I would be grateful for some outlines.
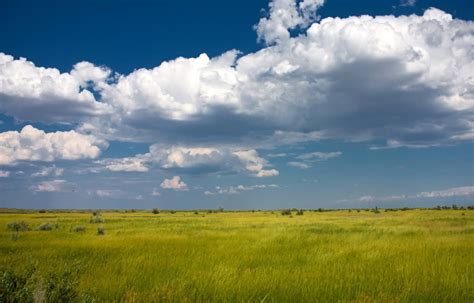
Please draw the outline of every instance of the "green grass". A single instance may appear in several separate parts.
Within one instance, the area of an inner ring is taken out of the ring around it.
[[[35,266],[38,286],[51,275],[73,270],[77,272],[73,277],[78,300],[145,302],[345,302],[474,302],[474,210],[414,210],[377,213],[365,211],[304,212],[301,216],[282,216],[280,212],[233,212],[203,213],[162,211],[158,214],[139,212],[132,213],[108,212],[102,214],[104,223],[90,223],[91,213],[62,213],[0,214],[0,270],[18,273]],[[16,232],[7,229],[7,224],[14,221],[28,223],[30,231]],[[49,231],[41,231],[36,228],[45,222],[59,227]],[[97,235],[97,227],[105,228],[105,235]],[[85,226],[85,232],[73,231],[76,226]]]

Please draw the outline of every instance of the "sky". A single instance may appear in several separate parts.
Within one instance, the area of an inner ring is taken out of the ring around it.
[[[228,209],[422,207],[450,204],[474,205],[474,4],[470,1],[415,0],[359,1],[340,0],[200,1],[20,1],[6,0],[0,2],[0,25],[3,30],[0,40],[0,208],[53,208],[204,209],[221,207]]]

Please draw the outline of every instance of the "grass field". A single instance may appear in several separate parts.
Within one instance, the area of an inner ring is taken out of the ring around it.
[[[305,211],[303,215],[284,216],[279,211],[198,213],[190,212],[162,212],[155,214],[148,212],[102,212],[103,223],[90,223],[91,213],[58,213],[0,214],[0,268],[2,272],[3,300],[7,300],[8,280],[20,281],[16,291],[25,293],[24,298],[52,301],[60,300],[61,296],[77,301],[176,302],[467,302],[474,302],[474,210],[416,210],[381,212],[345,210],[326,212]],[[6,225],[14,221],[27,223],[30,230],[15,232],[8,229]],[[45,230],[36,230],[43,223],[50,223]],[[105,234],[97,235],[97,227],[104,228]]]

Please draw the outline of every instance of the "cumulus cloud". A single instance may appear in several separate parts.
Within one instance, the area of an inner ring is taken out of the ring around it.
[[[56,179],[58,180],[45,181],[35,184],[30,187],[30,190],[36,192],[59,192],[73,190],[73,184],[69,184],[64,180]]]
[[[5,178],[10,176],[10,172],[8,171],[0,170],[0,178]]]
[[[102,147],[108,146],[105,142],[89,135],[83,135],[73,130],[64,132],[59,131],[55,132],[47,133],[30,125],[26,125],[20,132],[14,131],[9,131],[0,133],[0,165],[10,165],[14,164],[18,161],[44,161],[49,162],[60,159],[69,160],[73,160],[91,158],[95,158],[99,156]]]
[[[217,173],[240,173],[245,172],[255,177],[267,177],[276,176],[280,173],[275,169],[270,168],[268,161],[258,155],[257,150],[234,150],[229,148],[209,147],[172,147],[168,148],[160,145],[151,145],[149,153],[143,154],[139,154],[133,157],[113,159],[106,159],[95,162],[104,165],[108,169],[112,171],[130,171],[143,172],[148,171],[148,166],[155,165],[162,169],[171,171],[194,174]]]
[[[181,191],[187,191],[188,189],[187,185],[184,181],[183,182],[179,176],[175,176],[170,179],[164,179],[164,181],[159,185],[164,189],[169,189]]]
[[[278,176],[279,174],[278,170],[274,169],[263,169],[268,165],[267,161],[259,156],[256,150],[245,150],[241,151],[237,151],[232,154],[237,156],[242,163],[249,172],[253,173],[253,176],[258,177],[269,177]]]
[[[85,117],[102,114],[108,111],[108,105],[96,101],[92,92],[84,88],[87,83],[92,83],[95,87],[99,88],[110,73],[109,69],[97,67],[87,62],[78,62],[70,73],[61,73],[58,69],[38,67],[32,62],[23,58],[15,59],[9,55],[0,52],[0,110],[19,119],[32,121],[69,123],[73,121],[80,121]]]
[[[78,63],[69,73],[60,73],[57,69],[38,67],[25,59],[14,60],[10,55],[1,54],[0,59],[0,111],[16,118],[46,122],[81,121],[79,130],[109,140],[157,142],[164,146],[225,146],[234,150],[259,148],[311,140],[332,139],[347,141],[384,141],[391,148],[441,145],[473,140],[474,132],[474,22],[456,19],[439,9],[430,8],[420,16],[360,16],[318,19],[315,12],[324,2],[320,0],[290,1],[276,0],[271,2],[269,15],[261,19],[256,27],[257,35],[270,45],[254,53],[244,54],[232,50],[213,58],[203,53],[195,58],[176,58],[149,69],[142,68],[125,75],[112,76],[108,69],[85,62]],[[272,174],[255,171],[255,176]],[[300,33],[296,36],[289,35],[296,30]],[[204,158],[204,153],[191,157]]]
[[[260,19],[259,23],[255,27],[259,40],[263,41],[268,44],[284,42],[290,38],[290,31],[299,27],[304,28],[317,19],[316,10],[324,4],[324,0],[306,0],[295,2],[296,1],[280,0],[272,0],[269,5],[270,11],[268,16]]]
[[[36,172],[31,174],[31,177],[40,177],[53,176],[58,177],[63,175],[64,170],[63,168],[59,168],[54,165],[50,167],[44,167],[40,169],[40,170]]]

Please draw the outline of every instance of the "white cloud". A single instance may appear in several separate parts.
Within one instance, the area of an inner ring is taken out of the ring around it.
[[[415,197],[420,198],[442,198],[458,196],[467,196],[474,195],[474,186],[466,186],[462,187],[457,187],[444,190],[432,191],[426,192],[422,192],[418,193]]]
[[[306,153],[299,155],[294,158],[298,160],[299,161],[291,161],[287,163],[287,165],[293,167],[301,169],[307,169],[311,168],[314,162],[325,161],[329,159],[336,158],[343,154],[339,151],[336,152],[316,152]]]
[[[31,190],[35,192],[58,192],[65,191],[68,185],[65,180],[54,180],[50,181],[44,181],[31,186],[30,189]]]
[[[98,157],[101,151],[100,148],[108,145],[105,142],[89,135],[80,134],[73,130],[64,132],[59,131],[55,132],[47,133],[30,125],[26,125],[20,132],[14,131],[9,131],[0,133],[0,165],[9,165],[14,164],[18,161],[44,161],[49,162],[60,159],[71,160],[94,158]]]
[[[218,186],[215,187],[215,191],[211,191],[207,190],[203,193],[206,195],[227,194],[238,194],[242,192],[249,191],[251,191],[259,189],[265,189],[276,188],[280,187],[276,184],[257,184],[255,185],[251,185],[247,186],[243,185],[233,186],[224,187]]]
[[[259,40],[265,41],[268,44],[284,42],[290,38],[290,34],[289,30],[295,29],[298,27],[306,27],[313,21],[317,19],[316,10],[324,4],[324,0],[304,0],[298,3],[294,1],[282,0],[274,0],[269,3],[270,12],[268,17],[260,19],[259,23],[255,27]]]
[[[0,170],[0,178],[5,178],[10,176],[10,172],[8,171]]]
[[[0,58],[0,111],[19,119],[46,122],[82,121],[80,130],[105,139],[156,142],[168,148],[178,145],[195,146],[217,146],[237,150],[257,149],[262,146],[289,144],[296,142],[326,139],[349,141],[386,141],[390,147],[415,147],[450,144],[472,139],[474,131],[474,53],[473,49],[474,23],[457,19],[436,8],[427,9],[422,16],[356,16],[345,18],[326,18],[317,22],[316,10],[324,3],[319,0],[292,1],[276,0],[271,2],[269,16],[261,19],[256,28],[258,36],[272,45],[242,56],[234,49],[212,59],[203,53],[196,58],[176,58],[151,69],[139,68],[126,75],[111,76],[111,70],[84,62],[77,63],[70,73],[61,73],[56,69],[37,67],[31,62],[2,54]],[[204,158],[204,154],[195,156],[183,151],[186,157]],[[297,37],[289,36],[295,30],[301,32]]]
[[[48,167],[44,167],[40,169],[40,170],[36,172],[31,174],[31,177],[40,177],[53,176],[58,177],[63,175],[64,171],[64,169],[63,168],[59,168],[53,165],[54,166]]]
[[[279,175],[279,171],[275,169],[270,169],[266,170],[262,170],[258,171],[255,175],[257,177],[272,177],[277,176]]]
[[[189,173],[227,173],[231,172],[236,173],[246,172],[255,177],[267,177],[276,176],[280,173],[275,169],[271,169],[269,163],[263,158],[259,156],[257,150],[234,150],[229,148],[207,147],[169,147],[158,145],[151,145],[149,153],[143,154],[139,154],[133,157],[113,159],[106,159],[95,162],[104,165],[108,169],[114,171],[149,171],[147,166],[156,165],[162,169],[173,171]]]
[[[285,153],[270,153],[266,155],[268,156],[266,157],[275,158],[285,157],[288,155]]]
[[[411,6],[409,7],[415,6],[417,0],[401,0],[400,2],[400,6]]]
[[[314,152],[302,154],[294,158],[301,160],[310,161],[322,161],[338,157],[343,153],[339,151],[336,152],[326,152],[328,153],[322,152]]]
[[[311,168],[311,165],[307,164],[308,163],[293,161],[291,161],[287,163],[287,165],[293,167],[301,169],[307,169]]]
[[[146,172],[150,169],[145,165],[145,160],[138,156],[139,157],[130,157],[115,159],[108,159],[97,161],[95,163],[103,164],[108,170],[116,172]]]
[[[126,192],[116,189],[99,189],[95,191],[95,193],[98,197],[105,198],[117,199],[118,198],[126,198]]]
[[[164,180],[160,185],[162,188],[167,189],[171,189],[181,191],[187,191],[188,189],[187,184],[182,181],[181,180],[179,176],[175,176],[170,179],[164,179]]]
[[[470,196],[474,196],[474,186],[466,186],[462,187],[456,187],[443,190],[439,190],[422,192],[412,195],[394,195],[378,197],[367,195],[361,197],[356,200],[363,202],[380,202],[402,200],[410,199],[429,198],[444,198],[455,197]]]
[[[256,177],[269,177],[278,176],[279,174],[278,170],[274,169],[263,169],[269,165],[267,161],[259,156],[256,150],[244,150],[238,151],[232,153],[238,157],[245,167],[247,171],[251,172]]]
[[[153,189],[150,195],[153,196],[160,196],[161,194],[158,189],[159,188],[153,188]]]
[[[103,81],[110,73],[107,69],[96,67],[87,62],[79,62],[70,73],[60,73],[59,69],[51,68],[36,67],[33,62],[28,61],[24,58],[16,59],[9,55],[0,52],[0,110],[8,115],[12,115],[20,119],[37,121],[70,123],[74,121],[79,121],[84,117],[102,114],[108,111],[108,105],[96,101],[91,91],[83,88],[86,81]]]

